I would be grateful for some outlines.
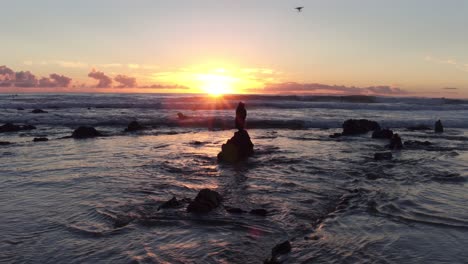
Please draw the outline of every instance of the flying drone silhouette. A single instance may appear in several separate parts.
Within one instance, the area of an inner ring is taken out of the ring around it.
[[[295,9],[299,12],[301,12],[304,7],[300,6],[302,7],[296,7]]]

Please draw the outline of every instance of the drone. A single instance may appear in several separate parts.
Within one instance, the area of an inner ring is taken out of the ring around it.
[[[295,9],[299,12],[301,12],[304,7],[302,6],[300,7],[296,7]]]

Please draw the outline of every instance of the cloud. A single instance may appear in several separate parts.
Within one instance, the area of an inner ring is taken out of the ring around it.
[[[103,73],[104,72],[96,71],[94,68],[88,75],[88,77],[98,80],[98,84],[95,86],[98,88],[107,88],[111,87],[112,83],[112,79]]]
[[[24,88],[32,87],[36,87],[38,82],[39,81],[35,78],[37,77],[29,71],[19,71],[21,72],[16,72],[15,75],[14,86],[17,87],[26,87]]]
[[[152,84],[154,85],[141,86],[138,88],[143,88],[160,89],[189,89],[189,87],[181,85],[173,84]]]
[[[40,87],[46,87],[50,88],[55,87],[68,87],[72,80],[71,78],[61,75],[54,73],[49,75],[49,78],[44,77],[39,80],[38,85]]]
[[[400,95],[407,94],[407,92],[398,87],[382,86],[376,86],[364,87],[329,85],[317,83],[306,83],[287,82],[281,83],[268,84],[262,89],[256,89],[252,91],[267,93],[287,93],[294,94],[292,93],[307,94],[337,94],[352,95],[350,94],[359,95]]]
[[[121,84],[122,85],[116,86],[119,88],[132,88],[137,86],[136,82],[136,78],[127,76],[125,75],[118,75],[113,79],[117,82]]]
[[[426,61],[433,62],[438,64],[442,64],[451,65],[457,69],[463,71],[468,72],[468,64],[461,63],[454,59],[441,59],[430,56],[426,56],[425,59]]]
[[[14,81],[14,71],[11,69],[3,65],[4,66],[0,66],[0,87],[10,87],[12,84],[13,79]]]

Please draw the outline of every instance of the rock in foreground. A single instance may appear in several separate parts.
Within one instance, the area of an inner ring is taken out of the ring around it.
[[[272,255],[271,258],[264,261],[264,264],[272,264],[281,263],[281,261],[278,261],[278,257],[282,255],[288,254],[291,250],[292,248],[290,243],[288,240],[284,242],[276,245],[272,250],[271,255]]]
[[[366,119],[349,119],[344,122],[342,126],[343,127],[343,131],[342,135],[355,135],[362,134],[366,133],[370,131],[380,130],[380,126],[377,122],[368,120]]]
[[[442,133],[444,132],[444,128],[440,120],[438,120],[437,122],[436,120],[435,127],[435,133]]]
[[[221,204],[222,199],[220,194],[215,191],[208,189],[202,189],[198,194],[195,199],[189,204],[187,208],[187,212],[194,213],[207,213],[216,208]]]
[[[227,143],[222,145],[222,151],[218,155],[218,161],[225,161],[233,163],[246,159],[253,154],[253,144],[250,139],[249,133],[245,130],[240,130],[235,133],[233,137],[227,141]]]
[[[136,121],[132,121],[132,123],[131,121],[125,130],[125,132],[132,132],[144,129],[145,128]]]
[[[5,132],[16,132],[25,130],[29,130],[36,129],[36,127],[31,125],[16,125],[9,123],[7,123],[2,126],[0,126],[0,133]]]
[[[71,137],[76,139],[91,138],[101,136],[103,135],[93,127],[85,126],[80,126],[74,131]]]

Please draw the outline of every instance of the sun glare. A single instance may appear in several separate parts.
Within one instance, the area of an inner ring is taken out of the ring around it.
[[[236,82],[236,78],[229,76],[217,74],[203,74],[198,76],[198,80],[202,83],[201,84],[200,88],[205,92],[212,96],[219,96],[225,94],[230,94],[234,92],[234,83]]]

